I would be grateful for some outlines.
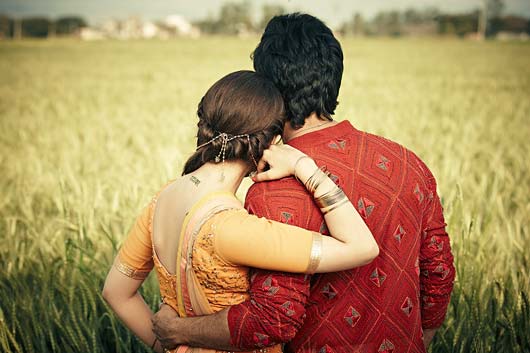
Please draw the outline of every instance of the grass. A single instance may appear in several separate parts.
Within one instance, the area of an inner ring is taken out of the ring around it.
[[[0,242],[0,352],[144,352],[149,351],[125,329],[104,304],[100,292],[106,271],[138,211],[167,180],[179,175],[186,157],[193,149],[197,102],[212,83],[226,73],[251,66],[249,55],[258,39],[209,38],[197,40],[76,42],[71,40],[0,42]],[[343,39],[345,71],[336,119],[350,119],[356,127],[388,137],[410,147],[427,162],[437,178],[456,261],[457,279],[447,319],[434,341],[431,352],[530,352],[530,157],[530,101],[527,96],[530,91],[530,45],[524,43],[476,42],[443,39],[437,40]],[[151,306],[158,301],[156,280],[152,276],[142,290]]]

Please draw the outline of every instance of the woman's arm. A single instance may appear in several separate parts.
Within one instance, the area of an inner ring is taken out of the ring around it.
[[[133,225],[115,260],[107,276],[102,293],[103,297],[116,314],[131,331],[135,334],[147,345],[151,347],[155,339],[152,329],[151,318],[153,314],[137,291],[154,266],[152,256],[152,245],[149,228],[150,221],[154,204],[152,203],[143,209]]]
[[[230,263],[267,269],[291,272],[331,272],[349,269],[369,263],[378,255],[379,249],[371,232],[352,204],[333,181],[319,169],[313,160],[294,148],[286,145],[278,146],[274,145],[264,152],[260,165],[269,164],[270,169],[257,175],[253,180],[260,181],[277,179],[294,174],[313,194],[323,213],[329,230],[332,237],[328,237],[292,226],[255,217],[248,214],[228,217],[217,229],[215,244],[217,253]]]
[[[152,331],[152,326],[151,319],[153,314],[138,291],[144,280],[134,279],[125,275],[112,266],[107,276],[102,293],[102,296],[116,314],[129,329],[148,346],[151,347],[155,344],[154,348],[158,352],[163,352],[162,348],[159,342],[155,342],[155,337]]]

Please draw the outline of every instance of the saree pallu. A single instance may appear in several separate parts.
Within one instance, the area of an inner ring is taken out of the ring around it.
[[[184,221],[179,239],[176,267],[177,271],[176,276],[176,307],[180,317],[185,317],[207,315],[212,314],[215,312],[211,306],[206,294],[198,278],[192,263],[193,251],[195,243],[203,225],[212,217],[218,213],[224,211],[241,208],[241,204],[235,198],[224,195],[216,195],[215,197],[204,200],[191,209]],[[172,353],[216,353],[227,352],[212,349],[200,348],[185,346],[181,346]],[[260,352],[273,353],[282,353],[281,345],[276,345],[242,353],[256,353]]]

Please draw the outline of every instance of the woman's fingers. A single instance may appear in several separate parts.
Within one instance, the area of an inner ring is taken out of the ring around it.
[[[263,155],[258,164],[258,174],[254,176],[253,181],[261,181],[274,180],[289,176],[293,174],[296,161],[304,154],[298,150],[288,145],[271,145],[268,149],[264,151]],[[269,170],[265,171],[267,165],[271,166]]]
[[[278,173],[277,169],[273,169],[275,168],[256,174],[253,178],[253,181],[258,182],[274,180],[279,179],[286,176],[285,173],[281,174],[282,173]]]

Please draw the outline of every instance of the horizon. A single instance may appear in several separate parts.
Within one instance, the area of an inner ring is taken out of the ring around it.
[[[135,16],[148,20],[163,20],[166,16],[178,14],[189,21],[196,21],[212,16],[217,16],[222,5],[228,2],[244,2],[243,0],[231,1],[203,0],[197,0],[192,3],[179,1],[159,0],[153,0],[149,2],[140,1],[112,0],[105,1],[99,0],[88,2],[80,0],[50,0],[32,1],[4,0],[0,5],[0,13],[12,17],[41,17],[55,18],[67,16],[79,16],[85,19],[89,25],[94,26],[109,19],[120,19]],[[316,0],[296,0],[280,1],[256,0],[249,3],[252,7],[252,15],[255,20],[259,19],[263,5],[281,5],[289,12],[301,11],[318,17],[327,23],[330,27],[335,28],[347,21],[357,12],[367,19],[373,18],[378,12],[413,8],[419,10],[427,8],[436,8],[445,13],[464,13],[479,8],[483,2],[479,0],[468,0],[464,1],[450,0],[442,2],[431,0],[419,1],[407,0],[380,0],[376,2],[371,2],[339,0],[331,0],[326,3]],[[504,14],[530,17],[530,1],[524,0],[505,0]]]

